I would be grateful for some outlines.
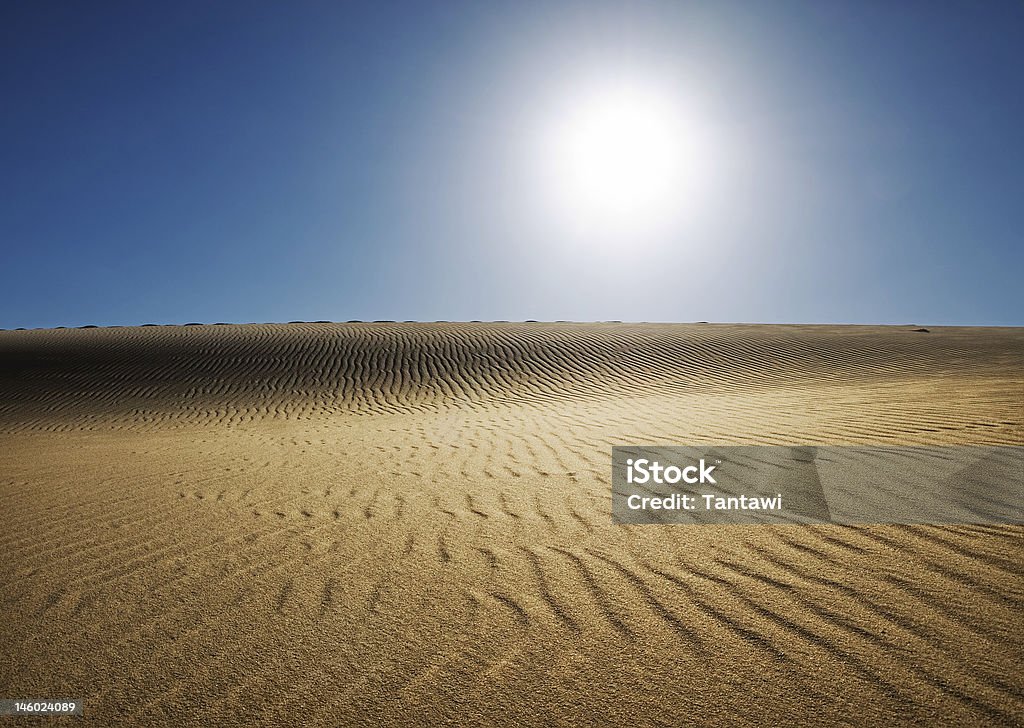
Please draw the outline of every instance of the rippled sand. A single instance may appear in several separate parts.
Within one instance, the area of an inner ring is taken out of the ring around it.
[[[834,723],[1017,724],[1024,722],[1024,527],[616,526],[610,522],[610,448],[616,444],[1024,443],[1024,329],[626,324],[404,324],[380,323],[127,328],[0,332],[0,697],[84,697],[88,725],[354,724],[607,725]]]

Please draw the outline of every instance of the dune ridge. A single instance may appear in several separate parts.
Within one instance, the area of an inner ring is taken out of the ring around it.
[[[203,423],[221,410],[240,420],[347,412],[375,414],[486,407],[627,396],[668,396],[835,383],[890,386],[904,382],[962,377],[1002,381],[1024,361],[1024,337],[1019,329],[941,329],[941,334],[925,338],[908,327],[615,324],[364,324],[360,323],[40,330],[0,333],[0,375],[5,397],[0,406],[0,426],[8,429],[82,425],[114,417],[123,428],[165,418]]]
[[[625,443],[814,444],[1021,444],[1024,440],[1024,329],[809,326],[505,323],[299,324],[0,331],[0,595],[1,694],[85,697],[88,725],[411,725],[602,725],[898,723],[1008,725],[1024,723],[1024,642],[1018,629],[1024,600],[1024,529],[1014,526],[614,526],[610,518],[610,447]]]

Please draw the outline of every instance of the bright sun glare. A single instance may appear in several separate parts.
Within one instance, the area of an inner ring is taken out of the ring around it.
[[[547,197],[557,216],[575,231],[591,237],[632,237],[665,232],[686,202],[688,190],[699,170],[695,129],[689,127],[670,95],[638,85],[628,86],[619,84],[577,95],[558,113],[545,138],[544,155],[546,171]]]

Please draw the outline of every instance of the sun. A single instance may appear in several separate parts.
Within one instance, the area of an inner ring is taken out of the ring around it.
[[[543,152],[546,195],[554,212],[574,229],[592,236],[625,235],[637,236],[664,229],[685,205],[686,189],[697,159],[687,151],[692,144],[683,116],[670,93],[640,85],[616,84],[574,95],[557,116],[545,135]]]

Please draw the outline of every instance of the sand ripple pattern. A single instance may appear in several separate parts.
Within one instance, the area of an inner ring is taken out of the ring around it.
[[[304,418],[326,413],[400,413],[489,408],[511,404],[547,408],[565,400],[584,401],[613,397],[659,398],[702,393],[722,393],[806,385],[851,384],[892,388],[906,381],[942,381],[963,376],[1003,378],[1006,370],[1024,372],[1024,333],[1015,329],[934,329],[927,335],[902,327],[859,327],[613,324],[387,324],[360,323],[72,329],[0,332],[0,427],[7,429],[89,427],[98,424],[137,428],[174,422],[239,423],[266,418]]]
[[[356,323],[102,329],[0,332],[0,695],[86,697],[85,725],[612,725],[1024,725],[1024,528],[1005,526],[614,526],[610,517],[610,447],[627,443],[812,444],[1021,444],[1024,440],[1024,329],[944,328],[614,324],[360,324]]]

